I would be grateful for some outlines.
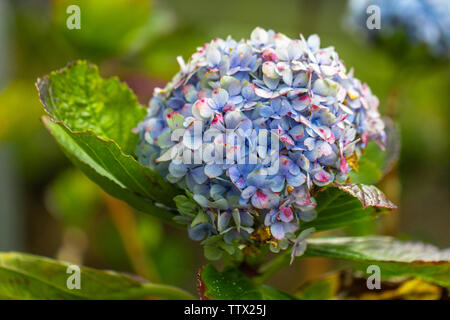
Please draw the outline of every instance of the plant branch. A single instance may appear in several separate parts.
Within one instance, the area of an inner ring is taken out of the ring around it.
[[[108,206],[110,216],[122,239],[127,254],[136,273],[150,281],[157,282],[161,279],[156,267],[152,261],[148,259],[140,242],[136,237],[136,224],[133,213],[129,207],[123,202],[105,194],[106,205]]]
[[[277,257],[261,265],[258,269],[258,275],[252,279],[257,283],[263,283],[268,280],[282,268],[289,264],[290,260],[290,251],[288,250],[278,254]]]

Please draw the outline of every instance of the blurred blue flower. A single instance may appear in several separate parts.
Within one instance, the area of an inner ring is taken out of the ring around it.
[[[413,43],[424,43],[430,48],[431,52],[437,56],[442,56],[448,58],[450,55],[450,5],[448,0],[398,0],[394,1],[390,0],[349,0],[349,15],[348,19],[351,24],[357,28],[376,36],[380,33],[386,35],[402,31],[406,32],[408,39]],[[368,17],[366,10],[369,5],[375,5],[380,8],[381,20],[381,26],[380,30],[369,30],[366,26],[366,21]]]

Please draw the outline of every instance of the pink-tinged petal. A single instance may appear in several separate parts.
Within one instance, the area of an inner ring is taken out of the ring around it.
[[[204,99],[197,100],[194,104],[192,108],[192,113],[195,117],[200,118],[208,118],[212,117],[214,113],[213,112],[209,106],[207,102],[207,99],[203,98]]]
[[[312,204],[311,197],[308,191],[307,192],[305,188],[296,188],[292,193],[295,199],[295,204],[301,207],[307,206]]]
[[[253,206],[259,209],[263,209],[267,207],[269,200],[268,196],[264,193],[259,191],[257,191],[252,197],[251,201]]]
[[[224,111],[224,113],[228,111],[233,111],[235,109],[233,105],[229,104],[228,104],[224,106],[222,110],[223,113]]]
[[[223,115],[221,113],[217,113],[215,117],[211,123],[211,125],[220,124],[224,124]]]
[[[333,153],[331,145],[324,141],[319,141],[316,146],[318,155],[316,156],[319,158],[323,156],[327,157]]]
[[[298,125],[289,130],[289,134],[295,139],[293,140],[298,140],[304,137],[304,129],[302,125]]]
[[[367,146],[367,145],[369,141],[369,136],[365,133],[363,133],[361,134],[362,140],[365,146]]]
[[[255,88],[255,94],[259,97],[263,98],[268,99],[272,98],[273,93],[270,91],[265,90],[261,88]]]
[[[328,136],[326,140],[328,143],[333,144],[335,143],[336,139],[332,131],[330,131],[330,135]]]
[[[266,49],[265,49],[262,54],[263,59],[267,60],[268,61],[272,61],[277,62],[279,60],[274,50],[270,48]]]
[[[330,174],[325,171],[326,170],[321,170],[314,175],[314,179],[319,182],[324,183],[329,182],[330,180]]]
[[[292,221],[294,217],[293,216],[293,212],[291,208],[289,207],[283,207],[285,208],[281,208],[279,215],[280,220],[284,222],[288,222]]]
[[[309,105],[311,101],[310,97],[307,95],[302,95],[292,101],[292,105],[294,109],[298,111],[302,111],[309,106]]]
[[[320,137],[329,143],[333,144],[335,142],[335,138],[331,130],[327,127],[321,127],[314,131],[318,133]]]
[[[294,141],[286,134],[284,134],[280,136],[280,140],[285,143],[289,145],[295,145]]]
[[[342,173],[346,174],[348,171],[348,164],[344,156],[341,155],[340,158],[340,169]]]

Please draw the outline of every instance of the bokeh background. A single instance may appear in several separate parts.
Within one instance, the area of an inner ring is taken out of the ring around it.
[[[401,141],[400,161],[379,185],[391,199],[400,206],[398,211],[375,222],[351,226],[336,233],[353,235],[380,234],[394,235],[402,239],[422,240],[443,247],[450,247],[449,143],[450,64],[448,60],[410,59],[368,44],[363,37],[352,31],[344,21],[347,1],[269,0],[249,1],[171,0],[159,1],[137,0],[48,0],[0,0],[0,251],[14,250],[42,255],[98,268],[112,269],[137,274],[150,280],[174,284],[195,292],[195,271],[205,262],[200,246],[188,238],[186,233],[171,228],[151,217],[134,211],[126,205],[108,196],[75,168],[64,156],[39,119],[43,113],[34,84],[37,78],[76,59],[86,59],[98,65],[103,76],[117,75],[133,89],[143,105],[147,104],[155,86],[163,86],[178,70],[176,56],[181,55],[187,60],[197,47],[213,38],[231,35],[236,39],[247,38],[256,26],[281,32],[291,37],[316,33],[320,35],[323,46],[334,46],[348,68],[354,67],[356,77],[368,83],[381,102],[381,111],[395,120],[400,129]],[[292,291],[305,280],[332,269],[334,265],[326,259],[310,259],[286,268],[270,281],[279,288]],[[66,26],[66,7],[75,3],[81,7],[81,30],[68,30]]]

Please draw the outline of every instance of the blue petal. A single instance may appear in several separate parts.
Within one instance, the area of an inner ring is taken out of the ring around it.
[[[228,101],[229,97],[229,95],[227,91],[221,88],[217,88],[212,91],[212,98],[217,107],[220,108],[224,106]]]
[[[248,199],[253,196],[256,192],[257,188],[253,186],[249,186],[245,189],[244,189],[241,195],[242,198],[244,199]]]
[[[194,179],[196,183],[201,184],[205,183],[208,178],[205,174],[204,172],[204,168],[202,167],[198,167],[191,170],[191,175],[193,179]]]
[[[306,176],[302,173],[300,173],[297,175],[288,174],[286,177],[288,185],[295,187],[301,186],[301,185],[305,183],[306,179]]]
[[[215,178],[219,176],[223,173],[222,165],[216,164],[207,164],[206,166],[205,164],[204,173],[210,178]]]
[[[275,223],[271,225],[270,229],[271,233],[275,239],[280,240],[284,238],[285,232],[284,228],[282,223]]]

